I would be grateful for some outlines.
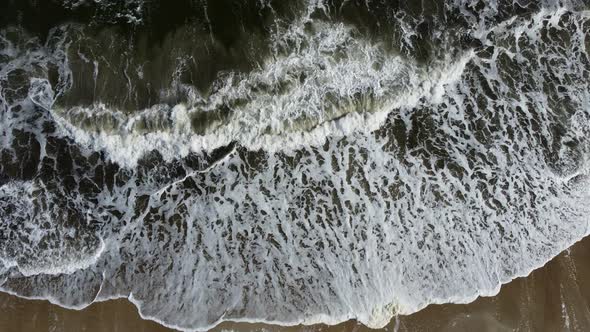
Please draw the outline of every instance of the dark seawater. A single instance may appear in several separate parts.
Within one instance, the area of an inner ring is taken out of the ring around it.
[[[6,0],[0,6],[0,290],[26,298],[47,299],[66,308],[81,308],[105,299],[128,298],[144,317],[181,330],[204,330],[225,321],[262,322],[283,325],[324,323],[333,325],[353,318],[370,327],[384,327],[394,316],[414,313],[433,303],[465,303],[497,293],[501,285],[531,272],[588,234],[590,210],[590,2],[583,0],[449,0],[445,1],[217,0],[146,1],[142,0]]]

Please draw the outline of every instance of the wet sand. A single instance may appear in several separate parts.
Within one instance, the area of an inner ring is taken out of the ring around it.
[[[453,304],[439,305],[432,305],[413,315],[397,317],[383,331],[590,331],[590,325],[590,238],[586,238],[558,256],[542,268],[535,271],[527,277],[517,279],[503,287],[497,296],[479,299],[472,303],[464,305]],[[21,299],[7,294],[0,294],[0,331],[11,332],[73,331],[102,332],[132,331],[151,332],[173,331],[154,322],[140,319],[135,307],[124,299],[93,304],[84,310],[78,311],[65,309],[45,301],[37,301]],[[348,331],[353,332],[374,331],[352,321],[335,326],[318,325],[314,326],[281,327],[258,324],[225,323],[214,329],[215,332],[228,331],[303,331],[307,332],[324,331]]]

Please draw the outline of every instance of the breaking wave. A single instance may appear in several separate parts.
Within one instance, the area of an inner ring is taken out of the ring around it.
[[[120,2],[67,0],[58,6],[67,13],[88,12],[93,26],[71,21],[54,23],[45,32],[31,31],[23,21],[0,27],[0,289],[23,297],[45,298],[66,307],[81,308],[94,302],[125,296],[138,307],[142,316],[182,330],[206,330],[225,320],[289,324],[338,323],[353,318],[370,327],[384,327],[394,315],[413,313],[432,303],[464,303],[497,293],[501,285],[538,267],[588,234],[590,186],[590,63],[588,58],[590,18],[587,3],[547,1],[434,1],[431,6],[414,4],[389,5],[379,1],[297,1],[288,6],[265,0],[240,2],[235,22],[215,13],[215,4],[202,0],[195,23],[178,24],[156,34],[151,4],[136,0]],[[221,26],[236,33],[227,36]]]

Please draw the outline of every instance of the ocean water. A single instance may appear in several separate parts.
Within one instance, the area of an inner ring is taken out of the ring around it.
[[[497,293],[501,285],[540,266],[590,232],[590,3],[585,0],[433,0],[429,1],[343,0],[219,0],[151,1],[79,0],[25,1],[9,0],[0,5],[0,290],[26,298],[42,298],[68,308],[83,308],[94,302],[127,297],[144,317],[181,330],[205,330],[225,321],[263,322],[281,325],[339,323],[353,318],[370,327],[384,327],[393,316],[414,313],[433,303],[464,303]]]

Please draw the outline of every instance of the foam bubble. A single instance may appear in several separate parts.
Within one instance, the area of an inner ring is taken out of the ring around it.
[[[97,236],[77,224],[78,220],[68,220],[68,218],[75,218],[80,216],[72,215],[56,206],[50,193],[44,192],[43,188],[38,188],[31,182],[11,182],[0,187],[0,208],[4,216],[0,232],[5,239],[0,246],[0,260],[5,268],[16,268],[23,276],[72,274],[76,271],[87,268],[95,264],[105,248],[104,242]]]

